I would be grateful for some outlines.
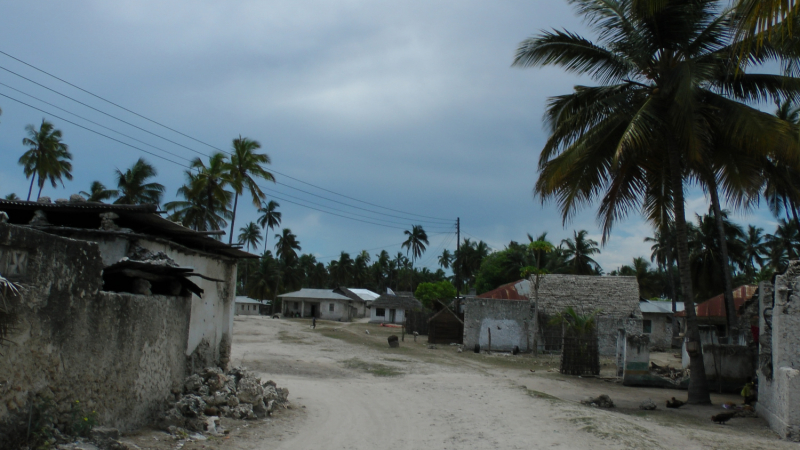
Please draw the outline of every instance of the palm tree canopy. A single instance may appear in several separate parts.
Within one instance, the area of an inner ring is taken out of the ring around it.
[[[104,186],[101,182],[96,180],[91,183],[89,192],[81,191],[80,194],[87,198],[85,199],[90,202],[103,202],[111,199],[118,196],[119,194],[117,190],[109,189]]]
[[[597,242],[591,239],[587,238],[588,233],[585,229],[578,231],[574,231],[573,238],[566,239],[562,240],[563,250],[572,273],[578,275],[593,275],[598,274],[602,271],[599,265],[591,256],[600,253]]]
[[[249,251],[251,247],[255,248],[261,242],[262,238],[261,234],[261,230],[255,222],[250,222],[245,226],[240,229],[240,233],[238,239],[240,243],[246,245]]]
[[[587,75],[603,84],[597,87],[576,86],[573,93],[549,99],[545,119],[552,132],[540,156],[540,175],[534,190],[543,200],[555,199],[566,222],[580,208],[602,197],[598,214],[605,242],[614,223],[638,207],[653,223],[666,218],[663,211],[671,209],[668,150],[679,147],[683,163],[692,170],[709,162],[713,153],[723,148],[731,155],[758,154],[780,156],[792,164],[798,165],[797,138],[790,125],[745,103],[799,97],[800,81],[792,77],[770,73],[748,74],[748,66],[782,58],[778,52],[752,49],[745,59],[731,61],[735,19],[730,13],[722,13],[721,1],[675,0],[649,3],[655,8],[644,13],[633,0],[573,0],[578,10],[598,32],[597,42],[566,31],[552,30],[521,42],[513,65],[522,67],[556,65],[575,73]],[[736,170],[721,173],[720,186],[730,199],[747,184],[760,183],[759,170],[745,170],[748,163],[757,168],[757,157],[735,158]]]
[[[70,162],[72,155],[68,150],[68,146],[61,141],[63,137],[62,132],[54,127],[52,123],[44,119],[38,130],[30,124],[25,127],[28,137],[22,139],[22,143],[30,148],[20,158],[18,162],[22,165],[26,177],[32,177],[28,198],[30,198],[34,178],[38,177],[39,194],[48,179],[51,183],[52,187],[56,187],[58,182],[63,183],[62,177],[72,181],[72,166]]]
[[[156,176],[157,172],[156,168],[150,164],[143,158],[139,158],[136,163],[124,172],[116,168],[116,175],[119,197],[114,203],[117,204],[159,204],[165,189],[163,185],[155,182],[148,183],[147,180]]]
[[[247,190],[251,195],[254,206],[259,207],[266,196],[257,183],[257,179],[275,182],[274,176],[263,167],[271,163],[270,157],[264,153],[255,153],[261,146],[259,142],[241,136],[233,141],[233,151],[226,165],[229,174],[230,184],[236,194],[240,195]]]
[[[297,251],[301,250],[300,244],[297,239],[296,235],[292,234],[291,230],[287,228],[282,230],[282,234],[276,234],[275,238],[277,241],[275,245],[276,255],[286,265],[292,265],[297,258]]]
[[[412,261],[420,257],[426,249],[426,246],[429,245],[428,238],[426,233],[421,225],[412,225],[412,230],[405,230],[404,233],[408,238],[400,246],[407,249],[407,254],[411,251]]]

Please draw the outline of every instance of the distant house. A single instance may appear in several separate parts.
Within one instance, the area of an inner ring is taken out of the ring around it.
[[[235,315],[260,315],[261,311],[261,307],[264,305],[261,301],[249,298],[245,296],[237,296],[235,299],[236,307],[235,311]]]
[[[365,317],[368,313],[368,311],[373,301],[381,295],[367,289],[351,288],[339,287],[337,292],[338,292],[354,301],[353,305],[357,308],[356,317]]]
[[[649,335],[651,347],[651,349],[670,349],[672,345],[673,326],[679,326],[677,320],[673,317],[672,302],[652,301],[644,299],[640,299],[640,308],[643,318],[643,333]],[[676,309],[683,312],[683,302],[676,302]]]
[[[749,329],[740,329],[737,336],[729,336],[724,294],[720,294],[695,306],[698,324],[700,328],[701,340],[702,344],[725,344],[746,345]],[[741,307],[757,293],[758,286],[754,285],[743,285],[733,289],[734,305],[738,317]],[[685,324],[686,312],[682,311],[676,314],[682,325],[681,331],[685,331]]]
[[[348,321],[364,315],[366,301],[360,295],[369,296],[368,294],[357,294],[351,289],[341,287],[334,289],[314,289],[304,288],[298,291],[279,295],[282,300],[282,309],[284,317],[314,317],[327,320]],[[366,290],[356,290],[370,292]]]
[[[639,305],[639,288],[635,277],[589,276],[553,274],[544,276],[540,282],[539,299],[538,347],[544,351],[560,351],[561,341],[561,328],[548,325],[548,320],[571,306],[578,314],[589,314],[599,309],[596,320],[598,333],[600,355],[615,355],[619,329],[634,334],[642,334],[642,315]],[[492,348],[509,350],[515,346],[524,351],[531,349],[533,328],[531,321],[533,310],[531,303],[534,294],[530,280],[524,279],[497,288],[472,299],[464,299],[464,343],[468,348],[478,344],[483,348],[488,344],[488,330],[492,329]]]
[[[406,311],[423,308],[422,304],[412,296],[400,295],[383,294],[371,303],[369,323],[404,323]]]

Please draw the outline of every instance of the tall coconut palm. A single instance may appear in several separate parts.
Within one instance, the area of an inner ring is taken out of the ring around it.
[[[573,238],[564,239],[561,243],[564,253],[567,258],[567,264],[571,269],[571,273],[578,275],[590,275],[599,274],[601,269],[599,265],[591,256],[601,253],[597,242],[591,239],[587,238],[588,232],[585,230],[573,231]]]
[[[159,204],[165,189],[160,183],[146,182],[157,175],[157,171],[155,167],[147,162],[144,158],[139,158],[134,165],[127,169],[123,173],[120,169],[115,169],[119,196],[114,204],[129,204],[133,205],[142,204]]]
[[[286,228],[282,230],[282,234],[276,234],[275,238],[277,241],[275,245],[275,256],[287,265],[293,265],[298,258],[297,251],[301,250],[301,247],[296,235],[293,234],[290,229]]]
[[[400,246],[407,249],[407,256],[410,251],[411,255],[412,263],[424,253],[428,244],[429,246],[428,238],[426,233],[421,225],[412,225],[412,230],[405,230],[404,233],[408,238]]]
[[[62,177],[72,181],[72,166],[70,162],[72,155],[68,150],[68,146],[61,141],[63,135],[61,131],[55,128],[53,124],[43,119],[38,131],[31,123],[25,127],[28,137],[22,139],[22,143],[30,148],[20,158],[18,162],[23,167],[26,177],[32,177],[27,198],[28,202],[31,196],[34,180],[38,179],[39,190],[37,196],[38,200],[47,179],[51,182],[52,187],[56,187],[58,182],[63,183]]]
[[[770,249],[770,264],[773,269],[779,272],[786,269],[789,260],[800,259],[800,231],[798,231],[798,223],[793,220],[789,220],[779,219],[774,234],[767,234],[765,238]]]
[[[725,11],[722,1],[671,0],[647,3],[634,0],[572,1],[599,35],[597,42],[567,31],[549,31],[521,43],[514,64],[520,66],[560,65],[570,71],[591,76],[602,84],[597,87],[576,86],[573,93],[550,99],[546,117],[552,133],[540,157],[540,174],[534,191],[544,200],[555,198],[566,222],[579,207],[602,197],[598,214],[603,230],[603,241],[607,240],[614,223],[639,207],[654,224],[665,206],[675,225],[681,286],[687,311],[688,341],[697,344],[700,338],[694,309],[685,212],[684,188],[699,163],[710,160],[709,154],[722,149],[744,153],[777,154],[796,165],[798,156],[790,154],[798,147],[790,126],[744,103],[777,98],[795,98],[800,91],[799,80],[781,75],[747,73],[748,64],[783,58],[781,52],[750,49],[747,58],[733,59],[736,17]],[[690,403],[710,403],[701,350],[691,355]]]
[[[10,193],[4,197],[5,200],[14,201],[20,200],[16,193]]]
[[[448,249],[444,249],[442,253],[438,258],[438,262],[440,266],[444,269],[446,269],[450,268],[451,262],[452,264],[453,257],[449,250]]]
[[[276,210],[281,205],[273,200],[270,200],[266,206],[258,209],[258,213],[261,214],[258,219],[258,224],[264,229],[265,233],[264,245],[266,251],[268,231],[266,230],[272,230],[281,224],[282,213]]]
[[[109,189],[99,181],[96,180],[91,183],[89,192],[81,191],[80,194],[87,198],[85,199],[90,202],[102,202],[113,199],[119,195],[118,190]]]
[[[233,215],[231,221],[231,232],[229,243],[232,243],[235,219],[238,203],[238,197],[246,191],[250,193],[255,207],[259,208],[266,196],[257,183],[258,179],[275,182],[274,176],[263,167],[271,162],[268,154],[255,153],[261,147],[260,142],[239,136],[239,138],[233,140],[233,151],[230,157],[230,161],[225,164],[230,184],[234,192]]]
[[[229,209],[233,193],[225,188],[231,183],[227,165],[227,155],[220,152],[215,152],[209,158],[207,166],[201,158],[196,158],[191,162],[187,177],[190,181],[188,185],[187,200],[191,201],[188,196],[203,199],[195,202],[199,204],[205,203],[204,226],[210,230],[219,230],[228,223],[217,218],[231,219],[232,215]]]
[[[742,257],[744,261],[744,271],[748,279],[753,280],[757,272],[756,265],[760,268],[764,266],[764,260],[768,252],[762,228],[749,225],[743,242],[744,250]]]
[[[185,173],[187,181],[176,193],[185,200],[175,200],[164,204],[165,209],[171,212],[169,219],[181,223],[185,226],[198,231],[220,230],[227,225],[226,219],[231,219],[231,212],[228,208],[232,194],[224,189],[219,197],[214,189],[208,189],[208,180],[203,177],[201,172],[196,172],[188,169]]]
[[[245,245],[249,253],[251,247],[254,248],[260,244],[262,238],[261,231],[256,223],[250,222],[245,226],[240,229],[240,233],[238,237],[239,243]]]

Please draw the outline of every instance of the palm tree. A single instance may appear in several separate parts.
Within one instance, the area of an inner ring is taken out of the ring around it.
[[[365,287],[365,283],[367,282],[369,274],[369,269],[368,265],[371,259],[369,254],[366,250],[362,250],[356,257],[353,262],[353,266],[352,281],[355,286],[360,287]]]
[[[445,269],[449,269],[453,259],[453,257],[451,253],[450,253],[448,249],[444,249],[442,253],[438,258],[438,262],[441,267]]]
[[[266,206],[258,209],[258,213],[262,214],[258,217],[258,222],[265,232],[265,237],[264,241],[265,245],[265,250],[266,252],[268,230],[272,230],[281,224],[282,213],[277,211],[277,208],[281,205],[273,200],[270,200]]]
[[[789,220],[779,219],[774,234],[767,234],[765,238],[768,244],[770,251],[770,265],[776,271],[780,272],[786,269],[789,260],[800,259],[800,231],[798,231],[798,223],[793,220]]]
[[[87,201],[92,202],[103,202],[111,199],[117,196],[118,194],[117,190],[108,189],[99,181],[96,180],[91,183],[89,192],[83,191],[78,192],[85,197]]]
[[[744,261],[744,270],[747,278],[751,280],[755,278],[757,272],[756,265],[760,268],[764,266],[764,260],[768,251],[765,241],[762,228],[748,225],[746,236],[743,243],[744,247],[744,251],[742,256]]]
[[[275,238],[277,241],[275,245],[276,255],[285,265],[289,266],[294,264],[298,257],[297,251],[301,250],[300,244],[297,239],[296,235],[292,234],[291,230],[287,228],[282,230],[282,234],[276,234]]]
[[[144,160],[144,158],[139,158],[136,163],[124,172],[116,169],[116,177],[119,196],[113,204],[128,204],[132,205],[145,204],[159,204],[162,196],[165,189],[163,185],[154,182],[148,183],[145,181],[157,175],[157,171],[155,167]]]
[[[400,246],[407,249],[407,256],[410,251],[411,253],[412,263],[424,253],[426,249],[426,245],[429,245],[428,239],[426,233],[421,225],[412,225],[412,230],[405,230],[404,233],[408,238]]]
[[[52,187],[56,187],[58,182],[63,184],[62,177],[72,181],[72,166],[70,162],[72,155],[68,150],[68,146],[61,141],[63,136],[61,131],[54,128],[54,124],[43,119],[38,131],[30,124],[25,127],[28,137],[22,139],[22,143],[30,148],[19,158],[19,164],[23,166],[26,178],[30,176],[31,180],[27,200],[30,201],[34,180],[38,179],[39,191],[37,195],[37,201],[40,196],[46,180],[50,180]]]
[[[255,207],[259,207],[266,196],[256,182],[258,178],[275,182],[274,176],[263,167],[271,162],[268,155],[254,152],[261,147],[260,142],[239,136],[239,138],[233,140],[233,151],[229,161],[225,165],[234,194],[233,215],[231,221],[231,233],[229,243],[232,243],[235,218],[238,202],[238,198],[245,190],[250,193]]]
[[[220,230],[228,224],[225,219],[229,219],[233,216],[229,209],[233,193],[226,189],[230,182],[227,164],[227,155],[221,152],[211,154],[207,166],[200,157],[193,159],[186,174],[188,182],[184,191],[180,192],[193,207],[200,207],[198,214],[199,230]]]
[[[769,74],[747,75],[746,64],[781,58],[780,52],[761,52],[751,49],[746,58],[732,59],[736,20],[719,1],[672,0],[663,2],[574,0],[579,10],[599,33],[598,43],[566,31],[545,32],[520,44],[514,64],[518,66],[558,65],[576,73],[589,75],[604,85],[597,87],[577,86],[572,94],[551,98],[546,117],[552,133],[540,157],[540,174],[534,191],[543,199],[556,199],[566,222],[578,208],[602,196],[598,213],[605,243],[615,222],[640,206],[645,216],[656,225],[670,216],[674,220],[681,285],[686,306],[689,342],[700,342],[693,302],[684,198],[685,179],[716,151],[781,155],[792,161],[788,155],[798,147],[790,126],[744,103],[772,98],[796,97],[800,84],[795,78]],[[691,356],[690,403],[710,403],[701,350]]]
[[[168,219],[181,223],[185,226],[198,231],[222,230],[227,224],[226,219],[231,219],[231,211],[227,208],[230,203],[231,193],[224,190],[220,193],[208,188],[208,180],[204,178],[202,172],[197,173],[189,169],[184,173],[188,181],[178,189],[177,194],[185,200],[177,200],[164,204],[165,209],[172,212]]]
[[[15,201],[19,200],[19,198],[15,193],[11,193],[7,195],[6,195],[4,199],[7,200],[11,201]]]
[[[787,219],[792,218],[798,222],[798,208],[800,208],[800,170],[794,165],[778,157],[768,158],[764,163],[764,196],[770,210],[777,219],[785,212]],[[790,100],[777,103],[775,115],[778,119],[784,121],[794,128],[796,134],[800,134],[800,107]]]
[[[255,248],[261,241],[261,231],[256,223],[250,222],[244,227],[240,228],[240,233],[238,237],[238,240],[240,244],[246,245],[248,252],[250,251],[251,247]]]
[[[571,273],[578,275],[592,275],[599,274],[600,270],[600,266],[591,256],[600,253],[597,242],[587,238],[588,231],[583,230],[573,232],[573,238],[564,239],[561,243],[564,253],[567,258],[567,264],[571,269]]]

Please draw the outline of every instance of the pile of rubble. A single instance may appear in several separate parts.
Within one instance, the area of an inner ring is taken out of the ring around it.
[[[198,431],[217,434],[222,432],[219,422],[219,417],[251,420],[268,416],[279,407],[288,407],[288,389],[278,388],[273,381],[262,382],[246,369],[237,366],[225,374],[219,367],[205,368],[200,374],[194,374],[186,378],[182,390],[177,391],[167,410],[158,421],[158,425],[164,430],[173,431],[180,428],[192,431]]]
[[[614,402],[610,398],[607,394],[603,394],[595,398],[588,398],[581,401],[582,404],[594,407],[605,408],[614,408],[615,406]]]
[[[664,366],[660,366],[652,362],[650,364],[650,372],[656,375],[674,380],[681,380],[689,376],[689,369],[680,369],[674,368],[668,365]]]

